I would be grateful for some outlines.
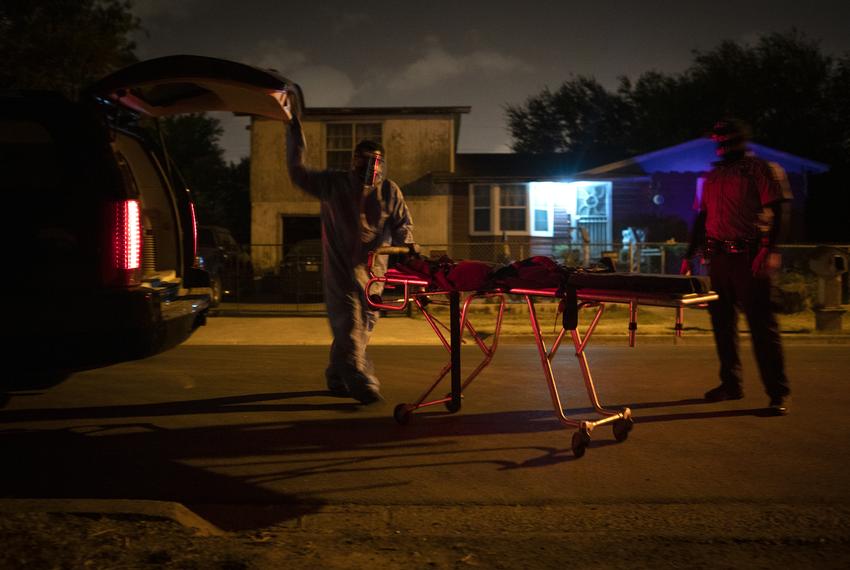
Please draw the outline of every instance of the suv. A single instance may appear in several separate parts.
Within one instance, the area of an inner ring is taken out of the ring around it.
[[[253,285],[253,268],[250,256],[240,246],[227,228],[216,226],[202,226],[198,227],[198,256],[202,263],[202,267],[210,274],[211,300],[211,306],[216,307],[221,303],[224,297],[234,297],[239,298],[249,294]]]
[[[226,110],[286,121],[298,87],[275,73],[232,62],[196,56],[172,56],[138,63],[102,79],[75,103],[53,92],[0,91],[0,184],[5,200],[4,244],[11,255],[2,342],[20,362],[8,370],[24,369],[13,384],[27,386],[30,379],[43,377],[40,372],[88,368],[157,354],[184,341],[204,322],[210,299],[210,276],[196,265],[196,225],[191,197],[168,158],[142,135],[136,124],[139,116],[160,117],[182,113]]]

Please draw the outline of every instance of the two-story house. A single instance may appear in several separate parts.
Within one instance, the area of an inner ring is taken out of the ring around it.
[[[456,167],[457,143],[461,116],[469,112],[469,107],[393,107],[389,108],[307,108],[302,120],[307,147],[306,164],[313,169],[349,169],[353,148],[361,139],[368,138],[381,142],[386,150],[389,177],[402,187],[414,221],[416,240],[421,243],[446,243],[449,239],[447,224],[450,208],[448,196],[416,190],[428,173],[452,173]],[[292,184],[288,176],[285,158],[285,126],[282,122],[255,118],[251,125],[251,153],[252,253],[255,270],[264,271],[274,270],[287,250],[300,240],[320,238],[319,202]]]

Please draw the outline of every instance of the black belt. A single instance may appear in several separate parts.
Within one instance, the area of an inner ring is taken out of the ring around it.
[[[709,238],[706,241],[706,254],[709,256],[713,254],[722,253],[736,254],[741,253],[748,253],[755,252],[759,246],[758,240],[720,240]]]

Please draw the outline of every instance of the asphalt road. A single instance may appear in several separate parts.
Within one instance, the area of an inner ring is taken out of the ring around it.
[[[328,338],[325,319],[218,318],[182,346],[152,358],[78,373],[53,388],[14,393],[0,410],[1,511],[24,512],[45,507],[21,499],[49,499],[48,508],[121,510],[145,501],[168,501],[188,506],[189,526],[195,514],[233,535],[222,544],[254,543],[256,532],[261,544],[272,544],[261,567],[277,567],[276,555],[296,568],[385,566],[442,567],[599,567],[745,567],[843,568],[850,564],[850,351],[844,337],[794,336],[786,341],[787,365],[795,396],[789,417],[766,417],[766,401],[748,345],[744,345],[745,399],[733,402],[706,404],[700,394],[716,384],[717,364],[710,336],[693,333],[674,346],[671,336],[639,337],[637,348],[627,348],[624,335],[594,339],[587,350],[602,404],[612,408],[630,406],[637,424],[626,442],[616,443],[609,427],[598,427],[585,457],[576,460],[569,449],[572,432],[556,421],[538,357],[530,338],[505,338],[489,368],[467,389],[460,413],[450,414],[440,406],[419,411],[405,427],[393,422],[393,405],[412,401],[428,386],[448,356],[435,340],[421,334],[425,325],[405,318],[382,322],[371,351],[388,404],[366,407],[325,393],[323,376]],[[565,344],[553,362],[567,415],[592,416],[573,352]],[[470,371],[480,354],[474,345],[464,348],[464,368]],[[2,519],[10,529],[22,524],[19,519]],[[173,542],[169,550],[174,556],[184,548]]]
[[[9,461],[0,474],[5,497],[77,497],[175,500],[188,505],[286,505],[309,510],[318,505],[567,505],[579,503],[850,503],[850,418],[850,352],[845,345],[787,345],[788,370],[794,386],[793,412],[788,417],[764,417],[765,398],[750,355],[744,360],[746,397],[742,401],[708,404],[699,399],[703,391],[715,384],[716,364],[711,344],[589,347],[588,353],[603,405],[632,407],[637,424],[628,441],[617,444],[608,428],[598,428],[586,456],[578,461],[570,454],[570,432],[556,421],[534,347],[517,344],[501,346],[491,366],[468,389],[461,412],[451,415],[438,406],[415,414],[409,426],[398,426],[391,418],[393,403],[414,400],[446,358],[439,346],[373,347],[373,355],[389,405],[366,407],[324,393],[322,375],[327,348],[319,346],[183,346],[153,358],[79,373],[50,390],[14,394],[0,414],[0,443]],[[564,349],[555,361],[569,415],[590,412],[573,356]],[[470,366],[476,350],[467,348],[463,354]]]

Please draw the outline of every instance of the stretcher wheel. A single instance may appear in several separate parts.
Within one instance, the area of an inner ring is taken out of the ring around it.
[[[407,405],[403,403],[398,405],[394,408],[393,415],[396,422],[401,425],[407,425],[410,420],[411,412]]]
[[[619,419],[613,423],[613,433],[616,441],[621,442],[626,440],[630,432],[633,428],[634,422],[630,417],[626,419]]]
[[[576,458],[581,458],[585,453],[587,447],[592,439],[586,431],[580,430],[573,434],[571,447],[573,454]]]
[[[444,397],[451,399],[447,400],[444,405],[447,410],[451,413],[455,413],[460,410],[461,406],[460,401],[456,403],[453,401],[451,392]]]

